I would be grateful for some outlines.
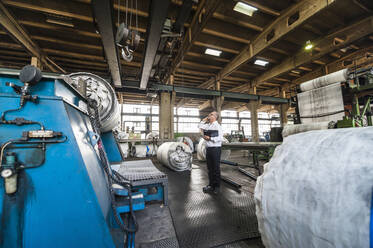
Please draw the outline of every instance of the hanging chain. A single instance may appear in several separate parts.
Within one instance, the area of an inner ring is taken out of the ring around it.
[[[135,4],[136,14],[135,13],[136,21],[136,30],[138,30],[138,9],[137,0],[135,0]]]
[[[130,29],[132,26],[132,11],[130,12],[129,27]],[[132,10],[133,7],[133,0],[130,0],[130,7]]]
[[[128,14],[128,0],[126,0],[126,9],[125,13],[126,17],[126,22],[125,23],[128,29],[128,21],[127,20],[128,16],[127,18]]]
[[[119,28],[120,22],[120,12],[121,0],[118,0],[118,11],[117,16],[118,22],[117,20],[118,24],[118,28]]]

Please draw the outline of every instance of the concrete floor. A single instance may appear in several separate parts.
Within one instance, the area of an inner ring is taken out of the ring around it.
[[[137,213],[137,216],[140,228],[136,236],[136,246],[145,248],[149,247],[186,247],[181,240],[181,246],[179,246],[180,241],[178,241],[169,207],[158,204],[152,204],[147,206],[145,210]],[[222,182],[222,191],[229,191],[231,195],[240,194],[251,194],[254,192],[255,182],[238,171],[236,167],[222,164],[221,169],[222,175],[230,178],[242,185],[241,189],[241,193],[237,192],[234,187]],[[255,248],[264,247],[261,242],[260,238],[253,238],[218,246],[211,246],[209,247],[230,248]],[[206,166],[206,162],[200,162],[194,159],[193,164],[193,169],[191,174],[198,178],[203,177],[207,177]],[[233,151],[228,159],[231,161],[246,165],[249,165],[249,160],[243,151]],[[161,170],[167,173],[171,173],[170,171],[159,164],[155,157],[152,162]],[[256,169],[247,167],[245,169],[255,174],[257,173]],[[202,185],[196,184],[196,181],[192,179],[191,182],[199,189]],[[173,181],[169,179],[170,187],[177,187]],[[195,188],[189,190],[197,190]],[[170,194],[173,194],[172,189]]]

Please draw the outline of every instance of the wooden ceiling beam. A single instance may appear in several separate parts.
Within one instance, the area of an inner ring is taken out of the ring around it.
[[[269,25],[253,40],[251,44],[246,47],[229,63],[216,75],[216,80],[220,80],[227,76],[249,60],[272,45],[275,42],[308,20],[317,13],[324,9],[334,2],[336,0],[303,0],[286,9],[283,14],[276,18],[276,20]],[[288,20],[297,13],[299,14],[299,18],[289,26]],[[207,87],[214,83],[215,80],[208,80],[203,85],[203,87]]]
[[[93,45],[84,43],[71,42],[63,40],[56,38],[40,36],[36,35],[32,35],[31,38],[35,40],[41,41],[50,42],[54,44],[58,44],[70,46],[75,47],[90,49],[102,51],[102,46],[97,45]]]
[[[228,63],[231,60],[227,59],[226,59],[214,56],[198,53],[192,52],[188,52],[187,55],[188,56],[203,58],[204,58],[217,61],[220,62]]]
[[[50,30],[63,31],[64,31],[71,33],[72,29],[75,35],[79,35],[97,38],[101,38],[99,34],[87,31],[79,30],[75,30],[70,28],[63,27],[59,27],[54,25],[32,21],[24,20],[19,20],[19,22],[20,24],[33,27],[38,28]]]
[[[60,72],[65,73],[66,71],[59,66],[53,61],[49,58],[46,55],[40,48],[31,38],[25,30],[21,26],[17,21],[15,17],[11,14],[3,4],[4,3],[0,3],[0,22],[3,27],[10,33],[12,37],[26,48],[28,52],[29,52],[34,56],[38,58],[43,64],[53,72]]]
[[[199,80],[203,81],[205,78],[206,77],[201,77],[189,75],[176,73],[173,75],[176,77],[183,78],[187,78]]]
[[[172,62],[171,68],[169,72],[169,76],[170,75],[174,74],[175,70],[179,67],[181,62],[183,61],[184,57],[191,48],[194,42],[206,25],[209,19],[210,19],[220,3],[220,1],[212,0],[203,0],[198,2],[199,3],[190,25],[185,34],[180,48],[175,58]]]
[[[292,81],[292,83],[286,85],[287,89],[318,77],[325,75],[325,72],[331,73],[347,68],[353,68],[356,66],[360,66],[368,62],[373,62],[373,57],[368,58],[369,53],[373,52],[373,46],[368,46],[370,47],[363,48],[359,50],[345,56],[324,66],[321,66],[314,70]],[[351,61],[347,66],[345,63],[346,61]]]
[[[249,0],[241,0],[241,1],[250,5],[258,9],[262,12],[273,16],[280,16],[281,13],[280,12],[263,5],[253,1]]]
[[[202,32],[213,36],[219,37],[225,39],[234,41],[246,44],[250,44],[250,40],[249,40],[242,38],[229,34],[216,31],[211,29],[205,28],[204,28]]]
[[[42,4],[36,4],[31,1],[25,0],[3,0],[2,2],[6,5],[38,12],[42,12],[50,14],[63,16],[72,18],[77,19],[82,21],[93,22],[93,19],[91,14],[90,9],[85,6],[85,8],[79,8],[75,5],[74,7],[71,2],[61,1],[42,1]]]
[[[182,61],[182,65],[184,65],[196,67],[201,69],[208,68],[206,69],[211,69],[218,70],[222,68],[221,66],[216,66],[208,64],[202,64],[190,61],[184,60]]]
[[[68,57],[73,58],[84,59],[92,61],[101,61],[104,63],[106,62],[104,58],[101,56],[93,55],[89,54],[85,54],[72,52],[65,51],[53,49],[46,48],[42,50],[47,53],[52,54],[63,57]],[[128,62],[121,60],[121,64],[123,65],[137,67],[141,67],[141,63],[140,62],[136,62],[134,61]]]
[[[263,30],[263,28],[254,24],[248,23],[244,21],[239,20],[229,16],[227,16],[223,14],[216,12],[213,15],[214,18],[227,22],[237,25],[254,30],[260,32],[264,31]]]
[[[230,53],[235,54],[239,54],[239,51],[235,49],[228,48],[221,46],[216,45],[204,42],[198,41],[194,41],[193,44],[194,45],[207,48],[211,48],[219,50]]]
[[[251,85],[245,85],[234,88],[230,91],[242,92],[245,87],[247,88],[259,85],[263,82],[289,71],[304,64],[317,60],[323,56],[329,53],[347,46],[355,41],[360,39],[373,33],[373,17],[369,17],[354,23],[331,34],[326,36],[315,42],[315,46],[319,47],[320,49],[318,53],[313,53],[311,54],[302,49],[295,55],[288,58],[280,64],[265,72],[261,75],[257,77],[253,80]],[[333,42],[336,37],[345,37],[344,42],[336,44]]]
[[[284,55],[288,56],[290,54],[286,51],[278,48],[272,47],[267,48],[271,51]]]
[[[206,77],[207,76],[211,76],[215,74],[212,73],[199,71],[195,70],[191,70],[183,68],[180,68],[180,67],[176,69],[176,71],[181,73],[188,74],[204,76]]]

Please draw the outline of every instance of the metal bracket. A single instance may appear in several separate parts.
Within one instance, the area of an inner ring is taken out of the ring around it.
[[[88,133],[91,143],[93,147],[97,144],[100,139],[99,133],[98,135],[97,133],[92,131],[88,131]]]

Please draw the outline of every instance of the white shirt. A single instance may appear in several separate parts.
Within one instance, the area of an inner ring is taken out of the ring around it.
[[[214,137],[210,137],[210,140],[206,141],[206,147],[221,147],[222,145],[223,137],[223,133],[222,129],[220,125],[217,121],[212,122],[214,123],[208,123],[200,122],[198,126],[200,129],[205,130],[217,130],[218,132],[218,136]]]

